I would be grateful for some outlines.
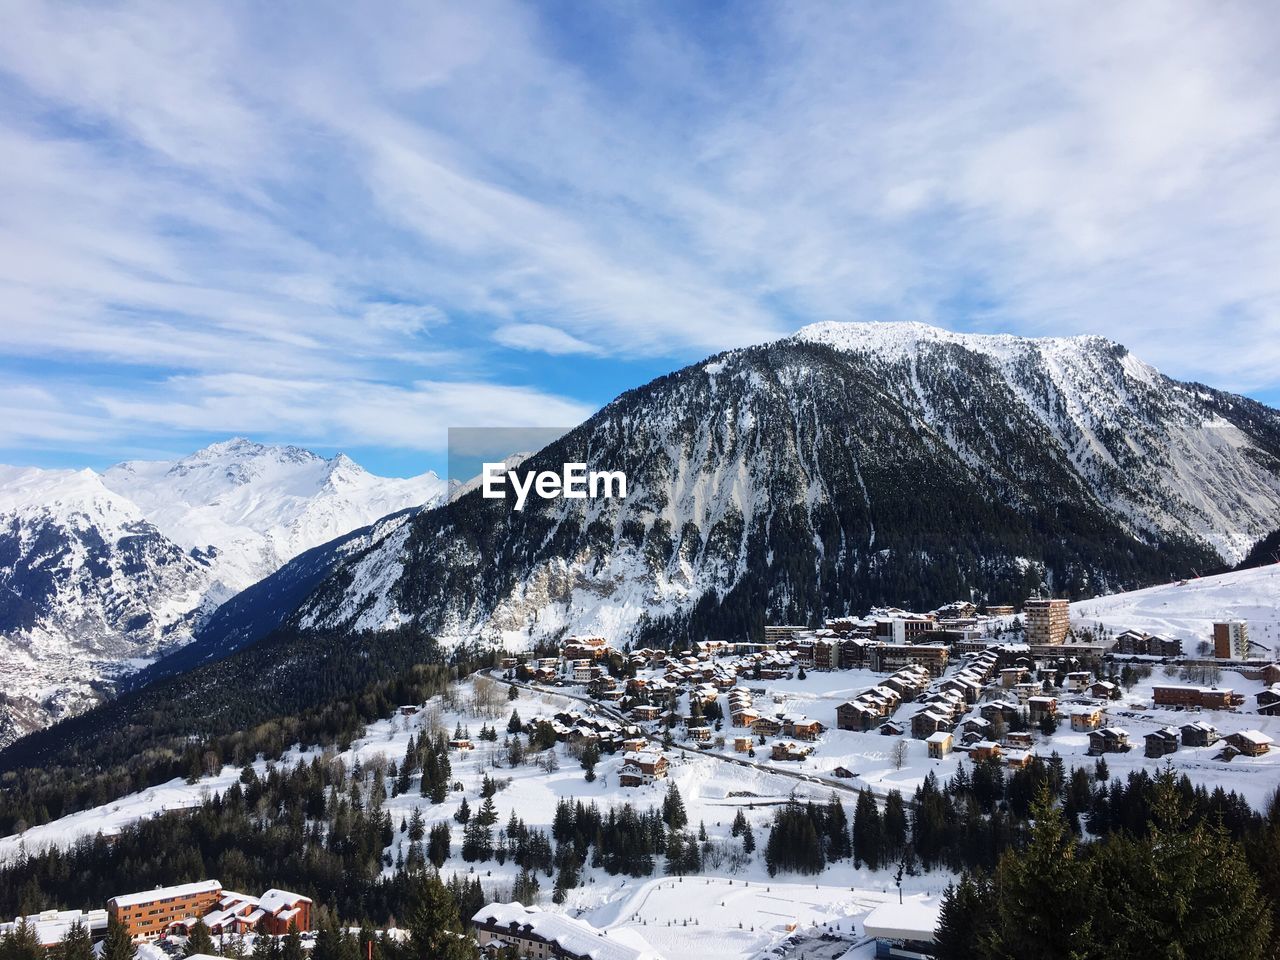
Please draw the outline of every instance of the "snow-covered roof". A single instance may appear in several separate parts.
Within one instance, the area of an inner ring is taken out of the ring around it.
[[[952,738],[952,734],[944,731],[937,731],[926,738],[926,743],[944,743],[950,741]]]
[[[215,879],[167,887],[158,887],[152,890],[118,896],[110,900],[118,907],[134,906],[161,900],[193,896],[206,893],[219,893],[222,889],[220,882]]]
[[[282,909],[295,907],[300,902],[312,903],[311,899],[291,892],[273,888],[265,892],[259,900],[261,908],[270,913],[276,913]]]
[[[526,907],[519,903],[492,903],[479,910],[472,918],[472,923],[486,923],[501,927],[517,926],[528,930],[544,940],[558,944],[562,950],[575,955],[590,957],[594,960],[658,960],[658,955],[652,951],[645,951],[610,938],[609,934],[584,922],[555,913],[541,911],[536,907]]]
[[[900,904],[891,902],[881,905],[870,912],[862,922],[867,935],[883,939],[912,940],[933,943],[940,912],[940,904],[924,902],[919,900],[910,900]]]
[[[1258,745],[1269,745],[1274,742],[1272,738],[1258,730],[1251,729],[1249,730],[1239,731],[1234,735],[1242,739]]]

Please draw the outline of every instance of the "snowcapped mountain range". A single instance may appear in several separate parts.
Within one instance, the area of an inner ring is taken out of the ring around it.
[[[396,511],[441,501],[447,486],[433,473],[406,479],[376,477],[342,454],[327,460],[301,448],[235,439],[215,444],[177,461],[125,461],[102,472],[0,467],[0,671],[8,680],[0,713],[0,743],[22,730],[43,724],[94,699],[105,681],[187,641],[218,606],[302,553]]]
[[[522,466],[554,470],[566,460],[628,472],[630,497],[611,501],[534,501],[522,512],[472,494],[417,517],[379,545],[354,553],[303,603],[291,621],[300,629],[385,629],[410,626],[449,641],[486,640],[518,645],[577,631],[598,631],[619,640],[741,635],[767,622],[811,622],[824,614],[858,613],[879,602],[922,608],[960,596],[1011,603],[1039,589],[1081,598],[1227,566],[1280,524],[1280,413],[1246,398],[1168,378],[1105,338],[1036,339],[956,334],[917,324],[823,324],[771,344],[727,352],[628,392]]]

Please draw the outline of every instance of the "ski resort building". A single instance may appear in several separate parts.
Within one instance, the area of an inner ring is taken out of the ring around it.
[[[527,907],[518,903],[491,903],[476,913],[471,920],[481,950],[498,950],[508,947],[514,948],[519,956],[539,960],[662,960],[655,952],[622,942],[616,932],[607,932],[582,921],[561,914],[544,912],[535,907]]]
[[[1247,623],[1243,619],[1234,621],[1218,622],[1213,623],[1213,634],[1214,654],[1215,658],[1224,659],[1246,659],[1249,647],[1249,641]]]
[[[1023,613],[1025,637],[1028,644],[1059,645],[1065,643],[1069,627],[1069,602],[1064,599],[1041,599],[1033,598],[1025,601],[1023,605]]]
[[[1222,689],[1177,685],[1154,685],[1153,690],[1153,701],[1157,706],[1188,707],[1198,707],[1207,709],[1222,710],[1229,709],[1242,703],[1245,698],[1236,695],[1232,689]]]
[[[668,771],[668,762],[665,756],[654,751],[643,751],[624,754],[624,761],[619,774],[619,782],[622,787],[636,787],[652,783],[657,780],[666,778]]]
[[[116,897],[108,901],[106,914],[123,924],[131,937],[149,939],[174,932],[187,933],[202,919],[213,934],[254,932],[275,935],[287,934],[292,926],[302,932],[311,928],[312,902],[308,897],[273,888],[259,897],[224,890],[218,880],[207,880]]]
[[[105,937],[108,923],[108,911],[99,909],[91,911],[73,910],[62,911],[52,910],[17,918],[13,922],[0,923],[0,938],[14,934],[24,919],[42,948],[49,949],[59,947],[73,925],[78,922],[83,926],[95,943]]]
[[[872,910],[863,921],[865,933],[876,940],[875,958],[911,958],[917,960],[934,956],[935,932],[939,922],[940,906],[911,901],[904,903],[888,902]]]
[[[217,907],[223,896],[222,886],[218,880],[207,880],[119,896],[108,900],[107,909],[110,918],[122,924],[131,937],[157,937],[163,935],[172,924],[191,918],[202,917]]]

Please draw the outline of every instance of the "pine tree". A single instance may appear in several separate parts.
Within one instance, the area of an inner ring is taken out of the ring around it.
[[[513,708],[507,727],[508,732],[514,734],[520,734],[523,730],[523,725],[517,709]]]
[[[992,894],[988,884],[965,873],[956,885],[948,884],[943,897],[934,946],[936,960],[972,960],[983,955],[983,948],[988,932],[988,921],[992,908]]]
[[[61,943],[61,960],[92,960],[93,954],[93,947],[90,933],[78,919],[69,928]]]
[[[411,842],[415,843],[423,839],[425,832],[425,823],[420,808],[414,806],[408,825],[408,838]]]
[[[0,938],[0,956],[7,960],[44,960],[45,952],[39,941],[33,925],[23,917],[17,925],[12,934]]]
[[[439,870],[450,855],[451,833],[446,822],[438,822],[432,826],[429,833],[426,854],[429,861]]]
[[[1022,960],[1031,956],[1043,960],[1093,960],[1112,955],[1098,942],[1093,913],[1095,901],[1090,865],[1077,857],[1076,844],[1049,796],[1047,784],[1042,784],[1032,805],[1034,823],[1026,850],[1008,852],[1001,859],[995,876],[996,902],[988,953],[992,960]]]
[[[133,960],[135,949],[130,936],[124,925],[113,918],[109,918],[107,933],[103,946],[102,960]]]
[[[662,810],[663,821],[673,830],[681,830],[687,825],[688,819],[681,795],[674,781],[670,781],[663,801]]]
[[[886,841],[884,825],[876,801],[868,789],[863,788],[859,793],[855,808],[852,842],[855,864],[864,864],[871,869],[878,869],[886,859]]]
[[[295,923],[291,922],[289,929],[283,940],[280,950],[280,960],[304,960],[304,952],[300,934]]]
[[[197,919],[189,934],[184,955],[189,957],[196,954],[214,954],[214,946],[209,929],[202,919]]]
[[[423,960],[473,960],[479,955],[474,942],[462,936],[462,927],[457,903],[436,874],[427,874],[420,882],[415,896],[416,904],[408,923],[414,956]]]

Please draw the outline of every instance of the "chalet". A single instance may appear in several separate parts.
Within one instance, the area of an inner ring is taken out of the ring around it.
[[[855,773],[847,768],[842,766],[838,766],[832,770],[833,776],[843,779],[849,779],[855,777]]]
[[[1269,752],[1270,745],[1274,742],[1270,737],[1257,730],[1245,730],[1227,735],[1224,739],[1233,747],[1244,755],[1253,757],[1260,756]]]
[[[1005,723],[1012,721],[1020,714],[1020,708],[1018,704],[1010,701],[997,700],[982,704],[979,708],[980,715],[989,721],[994,722],[998,719]]]
[[[783,721],[783,729],[784,735],[811,742],[818,740],[825,728],[819,721],[801,716],[784,716]]]
[[[648,740],[642,736],[634,736],[622,740],[621,747],[625,752],[636,752],[643,751],[648,745]]]
[[[1065,674],[1063,678],[1063,683],[1064,689],[1070,690],[1071,692],[1080,693],[1087,691],[1093,682],[1093,675],[1088,671],[1073,671]]]
[[[471,919],[476,938],[484,955],[505,955],[508,950],[518,956],[540,960],[655,960],[657,955],[651,951],[641,951],[583,921],[558,913],[546,912],[516,903],[492,903],[479,910]]]
[[[657,719],[662,712],[659,706],[648,704],[636,704],[631,709],[630,714],[635,720],[642,721],[652,721]]]
[[[734,750],[740,753],[749,753],[753,747],[753,737],[747,737],[735,737],[733,742]]]
[[[1025,668],[1021,667],[1011,667],[1000,670],[1000,681],[1002,687],[1011,688],[1017,684],[1023,682],[1027,676],[1029,671]]]
[[[667,777],[668,769],[668,762],[666,757],[655,751],[638,751],[625,754],[619,774],[619,784],[624,787],[633,787],[646,785]]]
[[[1144,755],[1149,758],[1158,758],[1176,752],[1179,746],[1178,733],[1173,727],[1165,727],[1149,733],[1144,736]]]
[[[944,731],[938,731],[929,735],[926,739],[928,757],[936,759],[942,759],[952,751],[953,743],[952,734]]]
[[[1191,723],[1183,725],[1180,729],[1183,745],[1190,747],[1205,747],[1215,745],[1221,737],[1215,727],[1203,721],[1196,721]]]
[[[1280,714],[1280,684],[1267,687],[1256,695],[1257,713],[1265,715],[1275,715]]]
[[[1001,754],[1001,746],[993,741],[985,740],[976,742],[971,746],[970,753],[972,759],[975,763],[990,760],[998,760]]]
[[[942,730],[947,730],[950,725],[948,718],[929,709],[925,709],[914,715],[911,719],[911,730],[913,739],[926,739],[932,734]]]
[[[780,720],[775,717],[759,717],[752,725],[753,732],[758,736],[778,736],[782,731],[782,724]]]
[[[786,741],[775,743],[772,748],[772,759],[778,761],[802,761],[812,753],[813,748]]]
[[[1075,708],[1070,715],[1070,723],[1072,731],[1079,732],[1087,732],[1100,728],[1103,721],[1103,711],[1096,707]]]
[[[859,700],[846,702],[836,707],[837,728],[844,730],[866,731],[871,729],[882,721],[885,716],[885,711],[878,705],[860,696]]]
[[[878,731],[881,735],[890,736],[900,736],[904,734],[905,729],[901,723],[891,720],[887,720],[879,726]]]
[[[1090,695],[1099,699],[1118,699],[1121,695],[1121,689],[1117,684],[1104,680],[1098,680],[1091,685],[1089,689]]]
[[[712,730],[710,726],[703,724],[688,727],[688,735],[694,742],[705,743],[710,742],[712,738]]]
[[[416,715],[420,709],[415,705],[401,705],[398,709],[399,714],[406,717]]]
[[[1057,701],[1055,697],[1041,696],[1033,696],[1028,699],[1029,718],[1032,723],[1036,723],[1047,717],[1057,716]]]
[[[1127,752],[1130,748],[1128,732],[1111,726],[1089,732],[1089,755],[1099,755],[1107,753]]]
[[[1018,749],[1030,749],[1034,743],[1032,734],[1028,732],[1009,731],[1005,736],[1004,741],[1006,746]]]
[[[1029,766],[1033,756],[1030,750],[1011,750],[1003,753],[1003,761],[1006,767],[1014,769],[1024,769]]]
[[[967,717],[958,726],[957,731],[963,733],[976,733],[981,735],[980,738],[986,738],[992,725],[991,722],[981,717]]]

